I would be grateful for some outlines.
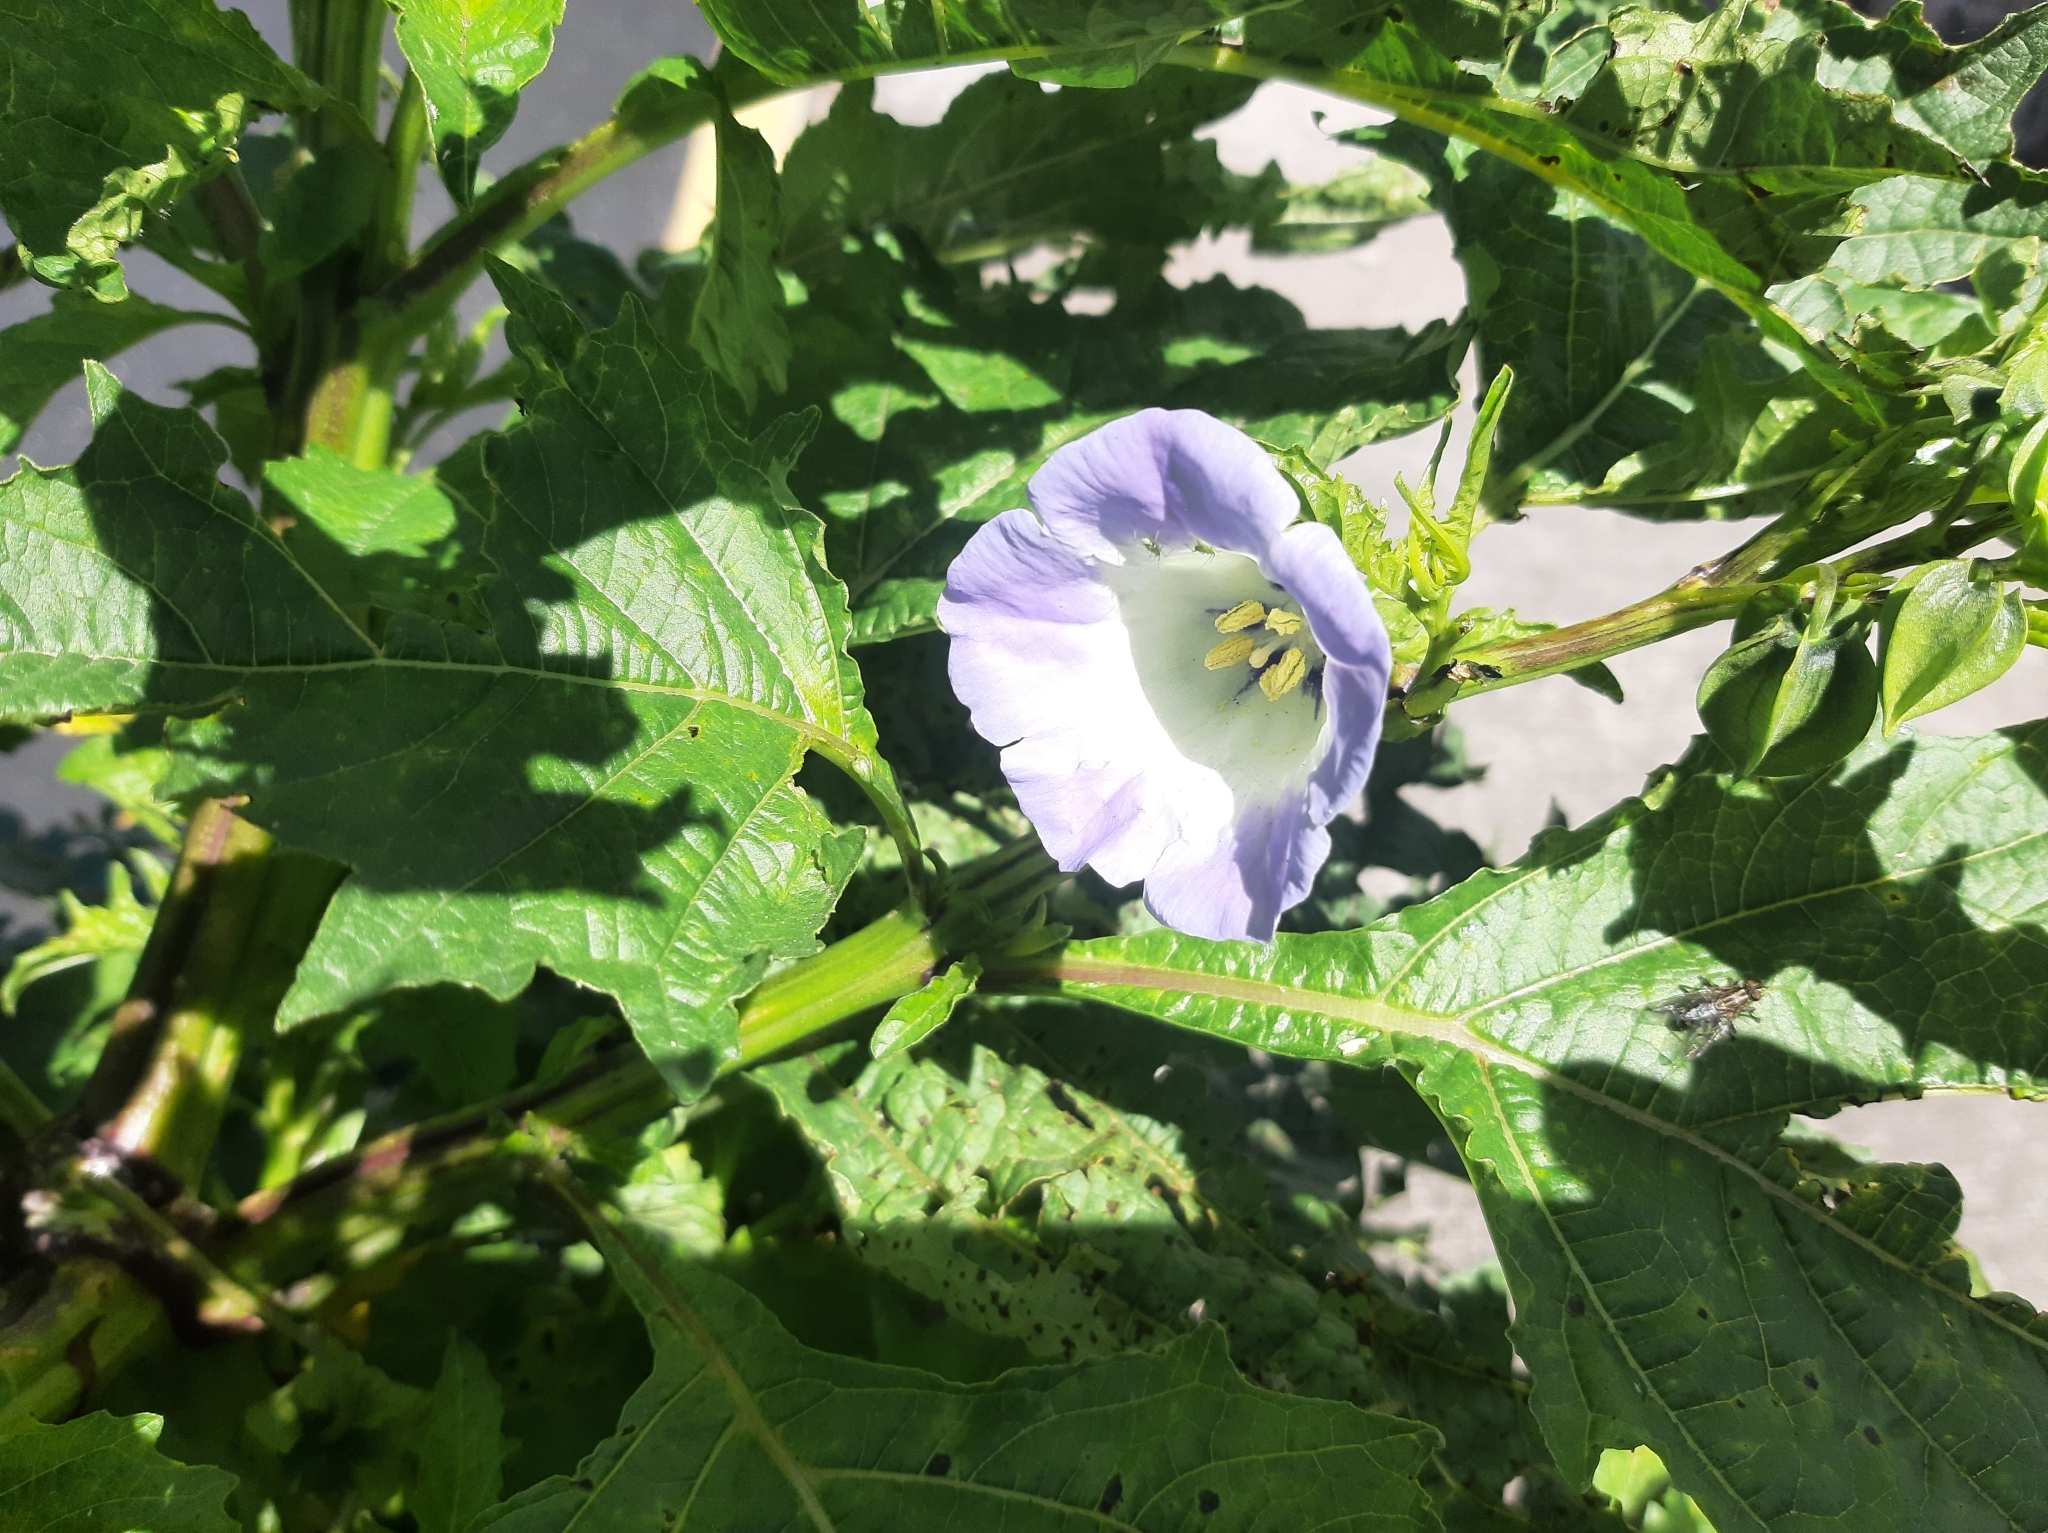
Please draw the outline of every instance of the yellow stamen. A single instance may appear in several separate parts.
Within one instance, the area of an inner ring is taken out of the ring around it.
[[[1225,634],[1237,634],[1258,624],[1267,617],[1267,609],[1258,600],[1246,600],[1231,608],[1216,619],[1215,626],[1218,631]]]
[[[1255,641],[1248,635],[1240,633],[1224,640],[1212,648],[1204,657],[1204,665],[1211,671],[1226,669],[1241,663],[1251,656]]]
[[[1290,648],[1272,665],[1259,675],[1259,688],[1269,700],[1276,702],[1299,687],[1307,675],[1308,664],[1301,650]]]
[[[1300,614],[1280,609],[1274,609],[1266,615],[1265,625],[1269,631],[1282,636],[1289,636],[1299,631],[1303,624],[1303,619]]]

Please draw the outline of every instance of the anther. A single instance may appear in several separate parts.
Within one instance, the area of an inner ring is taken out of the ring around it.
[[[1278,701],[1300,686],[1308,672],[1307,660],[1300,649],[1289,648],[1272,665],[1260,673],[1258,680],[1261,691],[1271,701]]]
[[[1249,635],[1240,633],[1222,641],[1207,652],[1204,658],[1205,667],[1212,671],[1230,668],[1239,664],[1251,656],[1254,648],[1254,641]]]
[[[1274,609],[1265,616],[1265,625],[1268,630],[1278,635],[1289,636],[1299,631],[1303,625],[1303,619],[1300,614],[1280,609]]]
[[[1258,600],[1246,600],[1226,611],[1215,620],[1215,628],[1223,634],[1237,634],[1258,624],[1267,618],[1267,609]]]

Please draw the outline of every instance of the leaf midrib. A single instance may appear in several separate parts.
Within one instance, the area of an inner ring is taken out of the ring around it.
[[[1831,1219],[1736,1155],[1687,1128],[1655,1116],[1563,1074],[1521,1052],[1474,1033],[1453,1018],[1403,1010],[1378,1001],[1358,1000],[1280,983],[1173,970],[1138,961],[1112,962],[1062,955],[1045,967],[1009,975],[1013,982],[1053,981],[1056,985],[1117,986],[1204,996],[1351,1020],[1376,1031],[1417,1036],[1517,1070],[1551,1088],[1571,1094],[1651,1132],[1676,1141],[1749,1178],[1765,1196],[1824,1227],[1880,1262],[2048,1356],[2048,1337],[2036,1335]],[[1275,1052],[1346,1062],[1345,1050],[1303,1052],[1268,1040],[1259,1045]]]

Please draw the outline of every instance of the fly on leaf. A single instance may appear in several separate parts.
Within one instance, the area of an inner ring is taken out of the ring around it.
[[[1649,1008],[1663,1015],[1673,1030],[1691,1036],[1686,1052],[1687,1059],[1696,1060],[1734,1034],[1736,1021],[1749,1013],[1764,995],[1764,986],[1755,980],[1739,979],[1728,983],[1703,987]]]

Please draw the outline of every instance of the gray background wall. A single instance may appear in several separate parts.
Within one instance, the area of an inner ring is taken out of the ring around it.
[[[1469,830],[1499,861],[1513,858],[1554,808],[1576,825],[1636,789],[1649,769],[1678,755],[1697,726],[1691,703],[1698,676],[1724,640],[1713,630],[1623,657],[1613,665],[1629,696],[1618,708],[1563,680],[1539,683],[1461,704],[1455,715],[1488,779],[1456,790],[1411,790],[1427,813]],[[1960,1176],[1968,1198],[1961,1237],[1978,1251],[1992,1284],[2048,1299],[2048,1185],[2036,1174],[2033,1147],[2048,1124],[2048,1107],[1996,1098],[1953,1099],[1851,1110],[1828,1125],[1840,1137],[1894,1160],[1942,1160]],[[1480,541],[1469,599],[1564,623],[1594,615],[1651,592],[1740,537],[1740,530],[1711,524],[1657,527],[1584,510],[1543,510],[1517,525],[1490,529]],[[1342,255],[1290,259],[1253,257],[1242,238],[1203,241],[1177,256],[1173,276],[1190,282],[1216,272],[1278,288],[1320,325],[1414,324],[1461,307],[1464,287],[1442,224],[1424,218]],[[525,95],[512,130],[485,162],[499,171],[597,124],[628,77],[651,57],[708,50],[711,36],[692,7],[669,0],[571,0],[550,68]],[[1312,117],[1320,109],[1331,129],[1369,120],[1366,111],[1272,85],[1213,133],[1227,162],[1249,173],[1276,157],[1293,180],[1321,179],[1356,153],[1331,144]],[[675,145],[594,189],[571,211],[582,233],[629,253],[658,241],[678,178],[682,148]],[[1372,1211],[1386,1229],[1425,1219],[1434,1223],[1437,1261],[1454,1268],[1490,1254],[1483,1225],[1462,1182],[1416,1167],[1405,1194]],[[239,358],[236,336],[204,327],[172,333],[113,364],[127,385],[156,400],[179,402],[170,384]],[[61,821],[96,801],[48,780],[67,743],[50,736],[0,761],[0,800],[37,825]],[[2048,714],[2048,652],[2030,650],[2006,681],[1931,722],[1939,730],[1973,733]],[[21,450],[39,463],[69,462],[88,437],[81,386],[73,385],[32,429]],[[883,82],[880,103],[908,120],[934,121],[963,80],[958,72]],[[1373,493],[1392,501],[1392,473],[1419,469],[1430,445],[1420,438],[1363,452],[1346,469]],[[210,295],[144,254],[132,258],[131,281],[155,299],[191,307],[214,306]],[[244,8],[275,45],[287,47],[286,0],[257,0]],[[0,325],[37,312],[42,295],[18,289],[0,295]],[[449,210],[436,188],[423,197],[416,227],[430,230]],[[1981,14],[1935,19],[1983,31]]]

